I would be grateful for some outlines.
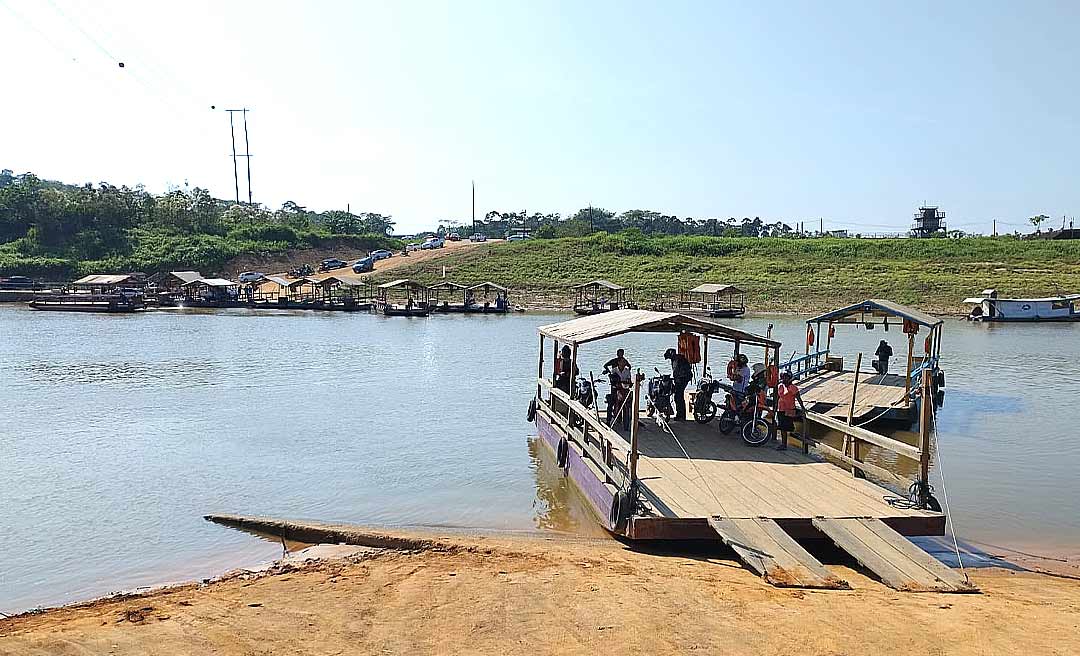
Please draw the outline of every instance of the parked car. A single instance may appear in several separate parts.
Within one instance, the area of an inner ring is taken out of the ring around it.
[[[266,276],[262,273],[253,271],[248,271],[240,273],[238,280],[242,283],[253,283],[261,280]]]
[[[355,273],[364,273],[373,271],[374,269],[375,258],[372,255],[358,260],[353,264],[352,269]]]
[[[320,267],[320,271],[329,271],[342,268],[349,266],[347,262],[336,258],[330,258],[322,260]]]
[[[406,252],[410,252],[421,249],[422,244],[418,243],[410,243],[406,245]]]
[[[532,239],[529,235],[523,234],[516,234],[508,237],[507,241],[511,242],[516,241],[520,241]]]
[[[376,261],[392,257],[393,253],[391,251],[384,249],[378,249],[370,253],[370,257],[373,257]]]
[[[461,238],[459,234],[455,232],[451,233],[448,237],[449,241],[456,242],[461,240]]]
[[[470,237],[470,241],[475,242],[486,242],[487,238],[483,233],[473,233]]]
[[[421,249],[425,250],[439,248],[444,248],[444,240],[437,237],[433,237],[428,239],[421,245]]]

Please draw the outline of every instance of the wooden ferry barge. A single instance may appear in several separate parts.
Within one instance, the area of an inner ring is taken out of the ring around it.
[[[944,375],[939,366],[943,320],[918,310],[886,300],[870,299],[807,319],[805,355],[785,362],[780,366],[792,373],[808,406],[829,418],[861,425],[883,420],[912,424],[918,420],[922,395],[918,392],[923,375],[929,373],[933,390],[930,399],[937,399],[944,384]],[[850,364],[833,352],[836,326],[880,330],[882,338],[898,335],[896,357],[901,363],[896,372],[880,373],[859,355]],[[906,343],[906,356],[901,349],[900,343]]]
[[[634,332],[696,335],[700,338],[706,367],[710,342],[731,344],[736,352],[759,348],[765,363],[778,367],[780,342],[679,313],[641,310],[618,310],[540,327],[536,395],[530,410],[540,438],[603,525],[615,535],[634,541],[704,539],[721,540],[732,547],[746,565],[776,585],[830,588],[846,586],[801,546],[797,540],[828,538],[897,589],[959,591],[971,589],[960,577],[901,537],[907,535],[942,535],[945,529],[945,514],[929,508],[925,495],[911,502],[852,472],[877,474],[880,467],[864,462],[867,449],[841,452],[809,437],[810,427],[822,417],[813,412],[804,420],[802,449],[755,448],[721,435],[716,426],[691,422],[669,425],[641,416],[642,374],[636,374],[630,402],[632,418],[628,436],[621,434],[602,421],[599,414],[555,387],[554,366],[545,356],[549,344],[552,359],[567,345],[576,367],[580,346]],[[850,425],[844,429],[851,440],[918,461],[920,482],[925,483],[929,468],[929,437],[916,447]],[[840,464],[813,456],[828,456]]]

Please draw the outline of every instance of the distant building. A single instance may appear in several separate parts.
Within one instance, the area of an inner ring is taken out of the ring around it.
[[[934,206],[922,206],[915,215],[915,221],[911,229],[911,236],[918,238],[932,237],[939,234],[944,236],[947,231],[945,220],[945,213]]]

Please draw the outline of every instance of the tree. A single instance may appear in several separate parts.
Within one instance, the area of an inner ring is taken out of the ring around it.
[[[1050,217],[1046,215],[1041,214],[1031,217],[1028,219],[1036,229],[1036,232],[1040,232],[1040,226],[1043,222],[1048,220]]]

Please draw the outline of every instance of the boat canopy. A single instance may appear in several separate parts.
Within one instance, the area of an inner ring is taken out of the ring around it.
[[[605,280],[595,280],[590,282],[575,285],[571,288],[578,289],[582,289],[592,287],[602,287],[614,291],[618,291],[625,290],[625,287],[615,284]]]
[[[484,282],[467,288],[471,291],[483,289],[484,290],[494,290],[500,292],[506,292],[509,290],[507,288],[497,284],[490,282]]]
[[[399,287],[418,288],[426,288],[423,284],[407,279],[400,279],[394,281],[378,285],[378,288],[386,290]]]
[[[285,288],[289,287],[291,281],[283,277],[271,275],[266,275],[254,283],[260,285],[265,282],[270,282],[278,285],[281,287]]]
[[[806,324],[827,322],[837,324],[856,324],[867,323],[867,317],[897,317],[923,326],[932,327],[942,324],[943,320],[920,311],[891,301],[880,299],[870,299],[808,319]]]
[[[1034,298],[1000,298],[972,297],[964,300],[963,303],[981,303],[986,300],[990,300],[1000,303],[1014,302],[1023,303],[1066,301],[1071,301],[1080,299],[1080,294],[1069,294],[1054,297]]]
[[[351,274],[339,274],[327,277],[318,282],[319,285],[326,287],[334,284],[338,284],[351,287],[361,287],[368,284],[367,280],[359,275]]]
[[[743,290],[740,289],[733,285],[728,284],[706,283],[692,289],[688,293],[712,294],[725,293],[743,293]]]
[[[620,309],[539,327],[540,334],[567,344],[577,345],[630,332],[647,332],[676,333],[687,331],[725,340],[774,348],[780,348],[780,342],[703,319],[678,313],[646,310]]]
[[[448,281],[445,281],[432,285],[428,288],[435,290],[446,289],[451,289],[464,290],[468,288],[464,285]]]
[[[189,283],[202,278],[203,277],[201,273],[197,271],[172,271],[167,274],[179,280],[184,284]]]
[[[83,286],[116,285],[126,282],[134,277],[132,274],[97,274],[85,276],[73,282],[72,285]]]
[[[218,278],[202,278],[182,285],[185,287],[197,285],[205,285],[211,287],[226,287],[239,286],[239,283],[229,280]]]

